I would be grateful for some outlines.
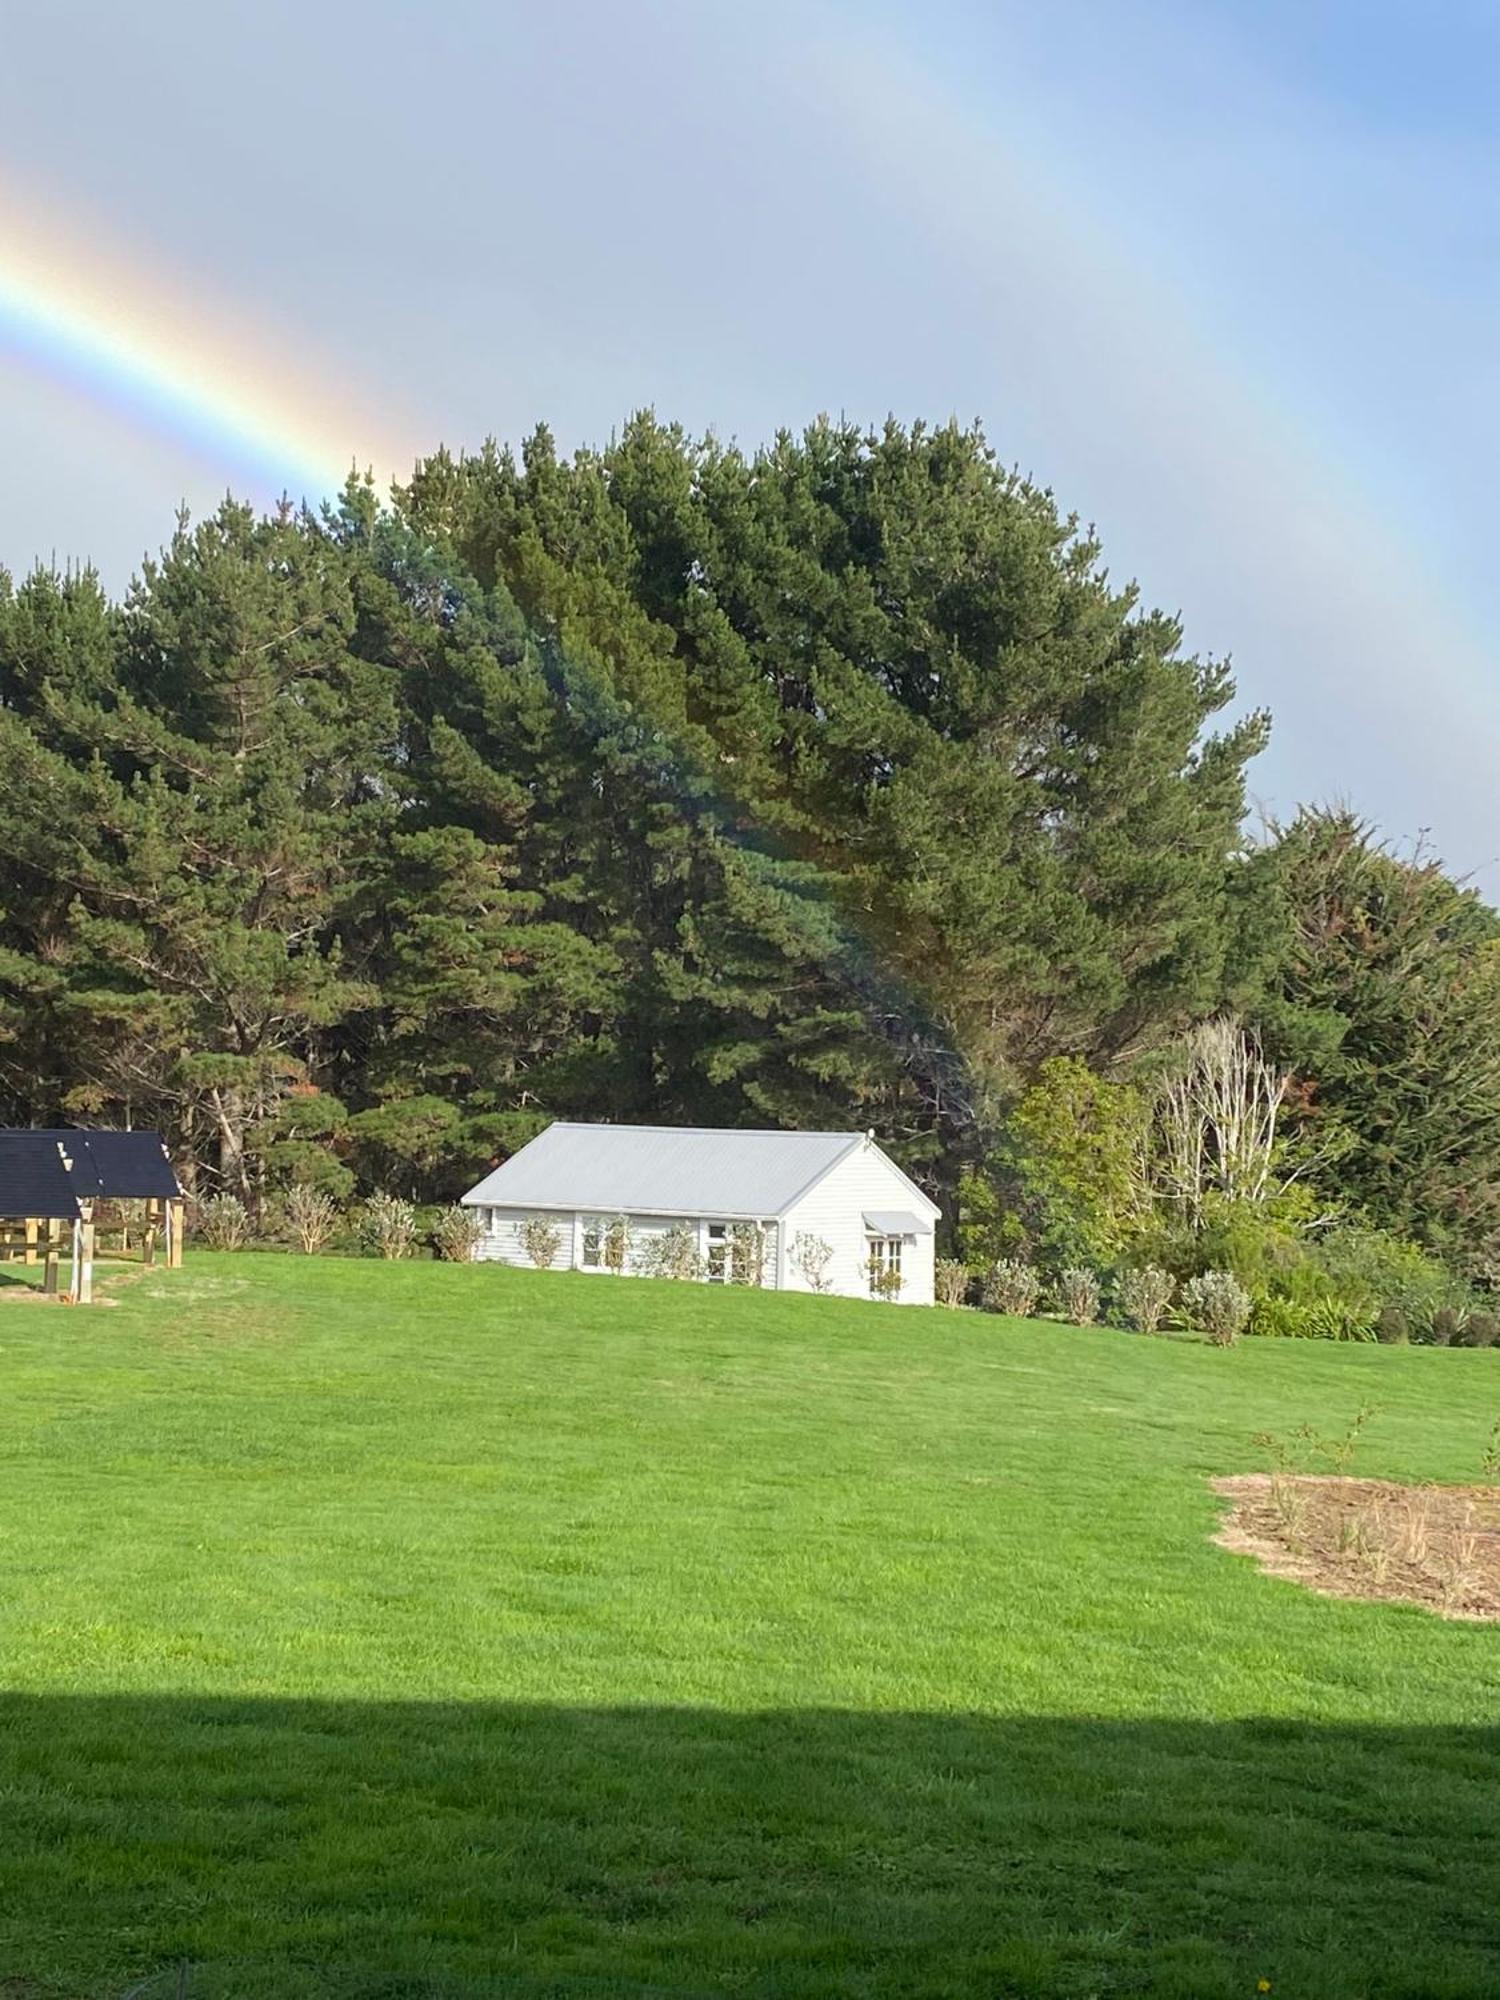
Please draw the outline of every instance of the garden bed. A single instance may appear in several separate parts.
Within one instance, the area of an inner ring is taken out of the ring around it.
[[[1500,1486],[1414,1485],[1339,1476],[1276,1473],[1220,1478],[1211,1483],[1231,1504],[1215,1539],[1226,1549],[1254,1556],[1264,1570],[1329,1595],[1416,1604],[1448,1618],[1500,1620]]]

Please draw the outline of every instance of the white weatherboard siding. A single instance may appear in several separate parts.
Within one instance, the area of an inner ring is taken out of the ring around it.
[[[812,1290],[797,1262],[794,1242],[799,1233],[824,1239],[833,1249],[825,1289],[844,1297],[869,1297],[871,1245],[901,1265],[900,1302],[930,1304],[933,1299],[934,1225],[938,1209],[867,1136],[856,1134],[597,1126],[558,1123],[489,1174],[461,1199],[484,1219],[479,1259],[530,1267],[523,1231],[531,1217],[546,1216],[560,1236],[552,1267],[611,1274],[584,1261],[589,1224],[625,1216],[630,1238],[626,1275],[647,1267],[651,1243],[679,1223],[692,1229],[703,1266],[724,1269],[733,1255],[729,1233],[735,1223],[757,1222],[765,1234],[764,1287]]]
[[[527,1220],[534,1214],[543,1214],[560,1231],[560,1244],[549,1268],[563,1271],[573,1267],[574,1218],[571,1213],[555,1211],[516,1210],[481,1206],[480,1212],[488,1225],[476,1251],[476,1258],[532,1267],[532,1260],[525,1247],[521,1233]]]
[[[560,1231],[560,1244],[549,1268],[555,1270],[583,1269],[583,1231],[597,1211],[537,1211],[480,1205],[486,1226],[475,1253],[476,1261],[495,1261],[531,1269],[534,1263],[525,1246],[523,1231],[529,1217],[542,1212]],[[629,1249],[625,1275],[638,1274],[649,1265],[649,1246],[677,1223],[685,1223],[693,1232],[700,1256],[707,1265],[710,1248],[709,1228],[712,1219],[693,1216],[627,1216]],[[780,1228],[773,1218],[762,1223],[765,1246],[762,1288],[775,1289],[778,1284]]]
[[[904,1212],[926,1224],[925,1232],[903,1237],[901,1253],[902,1285],[900,1303],[931,1305],[934,1301],[935,1208],[871,1141],[839,1162],[795,1203],[782,1221],[786,1250],[783,1284],[788,1291],[812,1289],[796,1263],[795,1240],[800,1232],[830,1243],[834,1254],[827,1273],[833,1293],[844,1297],[869,1297],[870,1233],[865,1224],[865,1213]]]

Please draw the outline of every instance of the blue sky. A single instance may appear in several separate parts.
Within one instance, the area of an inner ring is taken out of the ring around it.
[[[201,5],[5,0],[0,76],[0,197],[57,221],[68,255],[107,258],[148,278],[166,339],[204,303],[351,413],[351,452],[517,436],[544,417],[567,445],[603,437],[638,405],[751,442],[818,413],[981,418],[995,446],[1098,525],[1112,570],[1185,617],[1190,646],[1233,658],[1245,700],[1274,709],[1276,740],[1254,779],[1264,807],[1285,813],[1300,797],[1349,797],[1400,840],[1428,828],[1440,853],[1500,895],[1494,788],[1500,769],[1500,695],[1487,492],[1500,426],[1500,8],[1479,5],[1155,4],[913,5],[523,4]],[[7,350],[0,330],[0,563],[91,554],[119,587],[183,499],[201,510],[229,485],[264,499],[265,472]]]

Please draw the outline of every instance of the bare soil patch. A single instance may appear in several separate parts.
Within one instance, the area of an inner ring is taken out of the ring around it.
[[[1228,1550],[1253,1556],[1267,1573],[1291,1579],[1323,1594],[1368,1600],[1410,1602],[1452,1619],[1500,1620],[1500,1486],[1409,1485],[1375,1480],[1277,1472],[1214,1479],[1212,1489],[1231,1502],[1215,1541]]]

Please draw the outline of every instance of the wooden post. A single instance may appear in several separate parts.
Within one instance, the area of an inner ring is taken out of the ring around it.
[[[44,1273],[43,1294],[56,1297],[59,1289],[60,1239],[60,1227],[57,1218],[48,1218],[46,1226]]]
[[[25,1247],[24,1260],[27,1266],[34,1266],[37,1261],[37,1252],[39,1225],[37,1217],[30,1217],[25,1219]]]
[[[167,1200],[166,1207],[167,1264],[170,1269],[180,1268],[182,1264],[184,1225],[184,1203],[180,1200]]]
[[[145,1214],[145,1224],[142,1239],[142,1264],[147,1267],[154,1266],[158,1225],[159,1203],[153,1199],[147,1203]]]
[[[92,1304],[94,1243],[95,1231],[91,1204],[84,1204],[83,1219],[74,1224],[73,1286],[72,1293],[74,1304]]]

